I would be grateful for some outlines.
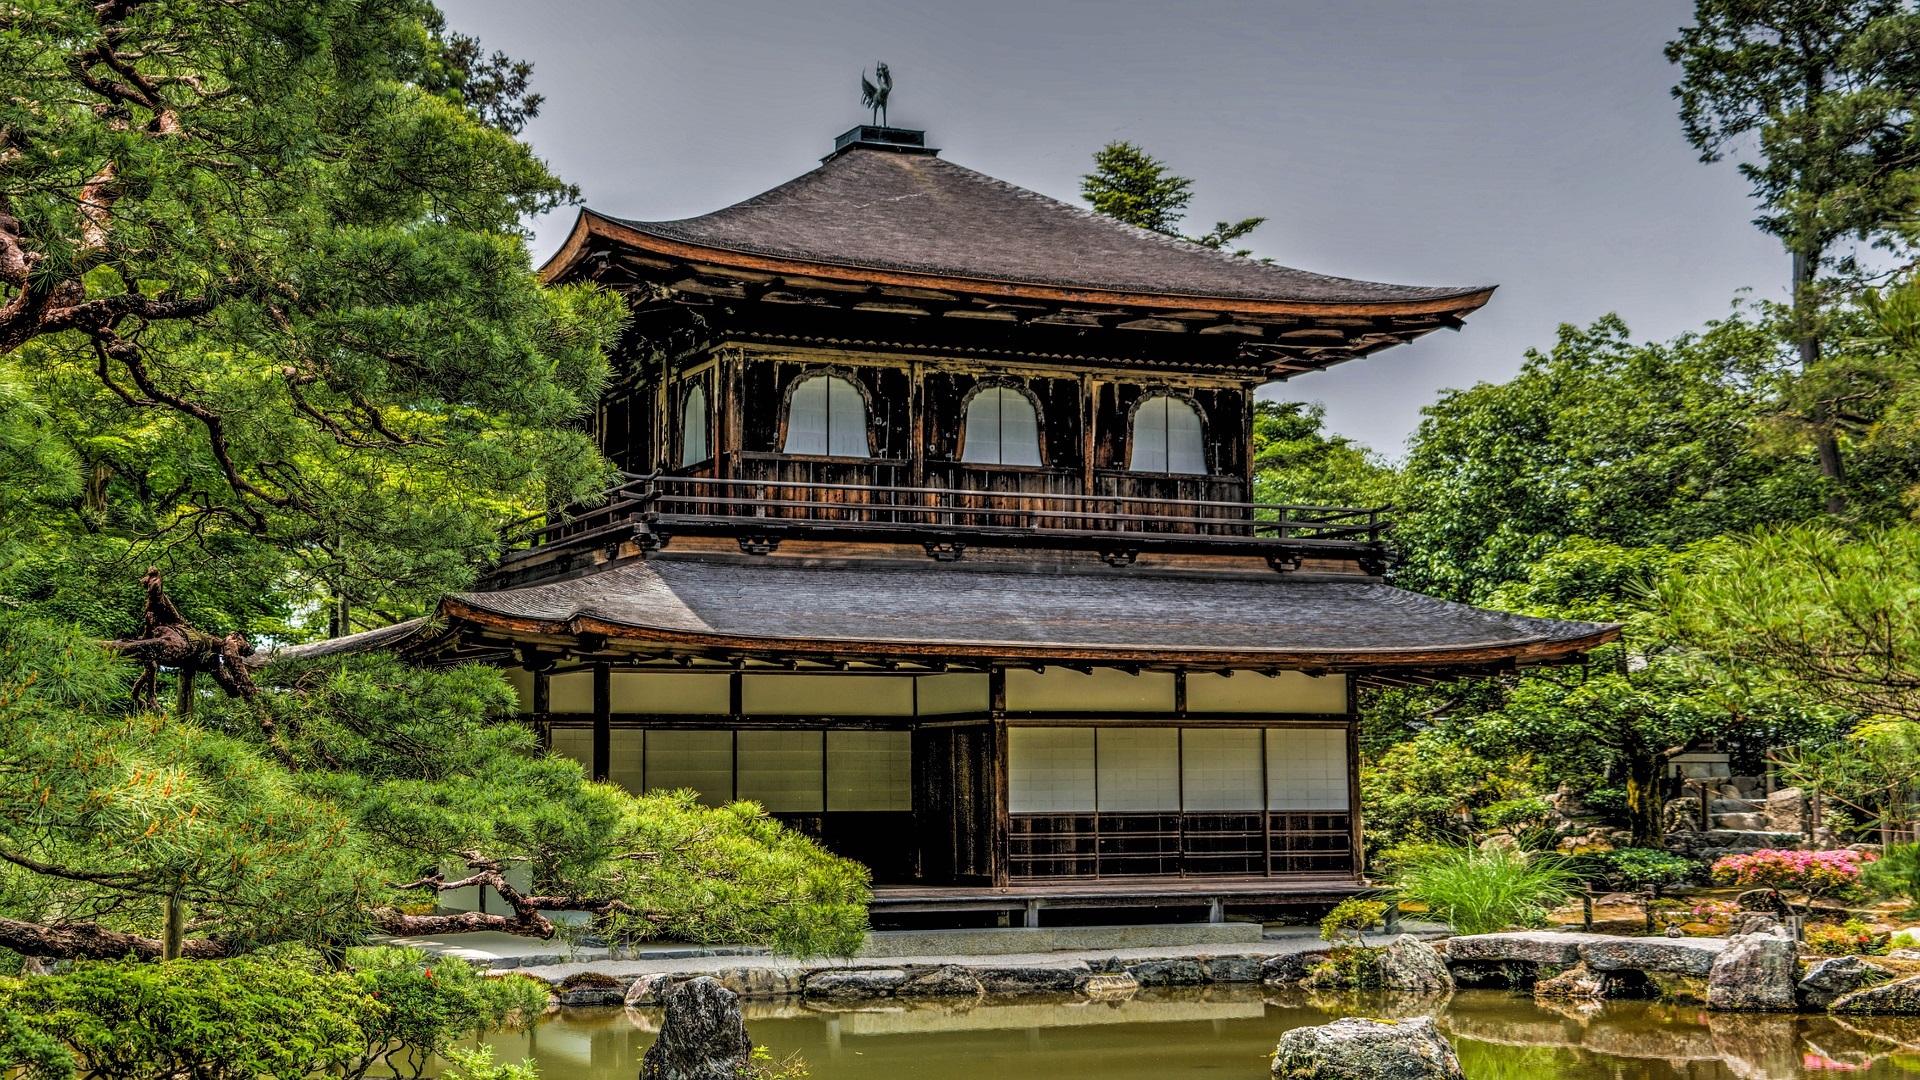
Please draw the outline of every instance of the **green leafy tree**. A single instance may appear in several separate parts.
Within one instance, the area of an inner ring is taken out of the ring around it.
[[[1628,547],[1663,546],[1674,550],[1701,539],[1778,520],[1803,520],[1820,513],[1819,480],[1803,463],[1756,454],[1756,440],[1775,410],[1769,388],[1782,360],[1777,337],[1762,323],[1737,315],[1666,343],[1634,343],[1620,318],[1608,315],[1585,329],[1564,324],[1551,352],[1529,351],[1519,375],[1507,382],[1448,392],[1426,409],[1402,472],[1401,502],[1409,508],[1396,535],[1406,554],[1400,579],[1413,588],[1469,602],[1486,600],[1505,583],[1523,581],[1555,545],[1576,536]]]
[[[1139,227],[1182,238],[1209,248],[1222,249],[1253,231],[1267,220],[1263,217],[1246,218],[1236,222],[1220,221],[1207,233],[1197,237],[1183,237],[1177,228],[1192,198],[1192,179],[1172,174],[1167,165],[1130,141],[1112,141],[1094,154],[1093,172],[1082,176],[1081,193],[1096,212]],[[1232,249],[1232,253],[1242,257],[1252,254],[1248,249]]]
[[[40,559],[41,578],[68,568],[84,584],[90,566],[141,545],[148,561],[215,562],[250,577],[233,594],[294,580],[306,592],[281,613],[322,598],[334,633],[412,610],[466,579],[512,517],[598,491],[609,474],[579,426],[605,378],[604,348],[625,312],[617,298],[582,288],[543,290],[532,276],[520,221],[575,197],[509,132],[539,104],[524,92],[525,70],[442,32],[439,14],[425,3],[358,4],[335,0],[235,4],[208,0],[61,1],[10,7],[0,21],[0,305],[0,367],[52,416],[81,475],[78,492],[46,493],[45,542],[83,549],[68,560]]]
[[[1486,600],[1493,606],[1526,615],[1624,623],[1623,641],[1595,649],[1584,667],[1528,670],[1495,682],[1496,695],[1450,715],[1446,729],[1484,756],[1529,752],[1551,776],[1593,779],[1616,776],[1626,791],[1626,814],[1635,846],[1658,847],[1664,830],[1660,780],[1667,762],[1702,739],[1740,740],[1763,746],[1831,733],[1831,718],[1778,699],[1732,703],[1699,677],[1685,654],[1674,648],[1648,607],[1646,594],[1671,567],[1686,565],[1692,555],[1655,547],[1633,547],[1574,537],[1531,566],[1527,580],[1497,588]]]
[[[1694,566],[1661,579],[1657,594],[1667,632],[1710,666],[1705,669],[1745,696],[1785,693],[1863,717],[1875,716],[1920,722],[1920,607],[1914,603],[1914,583],[1920,580],[1920,528],[1904,525],[1850,534],[1833,527],[1808,525],[1769,529],[1709,547]]]
[[[1920,16],[1897,0],[1696,0],[1695,22],[1666,46],[1666,57],[1681,68],[1681,81],[1673,88],[1687,140],[1711,163],[1736,148],[1755,147],[1757,155],[1739,166],[1762,210],[1755,224],[1781,240],[1791,258],[1794,314],[1791,327],[1802,369],[1813,376],[1820,369],[1823,310],[1832,290],[1820,281],[1844,238],[1894,245],[1909,239],[1920,154],[1920,132],[1913,120],[1920,97],[1920,72],[1912,44],[1920,38]],[[1834,420],[1834,397],[1816,391],[1805,418],[1815,442],[1822,474],[1830,485],[1829,509],[1841,509],[1846,473]]]
[[[1317,403],[1256,401],[1253,431],[1254,492],[1256,501],[1268,503],[1337,506],[1385,506],[1396,500],[1397,473],[1373,452],[1346,438],[1325,431],[1324,407]]]

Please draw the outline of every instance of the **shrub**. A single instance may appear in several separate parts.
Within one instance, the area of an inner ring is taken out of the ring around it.
[[[1513,925],[1542,926],[1549,911],[1573,897],[1580,881],[1564,857],[1543,853],[1529,854],[1500,847],[1480,848],[1453,847],[1408,866],[1400,875],[1397,886],[1400,897],[1415,901],[1447,919],[1457,934],[1491,933]]]
[[[619,980],[599,972],[584,971],[572,974],[563,979],[560,985],[564,990],[583,989],[611,989],[621,986]]]
[[[1487,830],[1502,830],[1512,833],[1543,825],[1554,813],[1543,797],[1528,797],[1497,801],[1478,811],[1475,816]]]
[[[1884,952],[1887,946],[1885,935],[1875,934],[1860,919],[1850,919],[1841,924],[1823,923],[1809,923],[1804,928],[1804,940],[1809,949],[1819,954],[1833,956],[1858,955]]]
[[[67,974],[0,981],[4,1007],[25,1019],[40,1035],[64,1045],[90,1080],[170,1080],[179,1076],[205,1080],[305,1080],[313,1074],[350,1068],[367,1050],[363,1033],[389,1010],[364,993],[351,974],[317,974],[291,965],[246,958],[222,961],[177,960],[165,963],[80,962]]]
[[[1852,888],[1860,882],[1862,865],[1873,860],[1873,856],[1849,850],[1812,851],[1764,849],[1750,853],[1724,856],[1713,864],[1712,875],[1715,882],[1724,885],[1797,889],[1812,895],[1821,895]]]
[[[451,1080],[538,1080],[538,1072],[531,1059],[518,1064],[494,1061],[492,1047],[482,1046],[472,1050],[449,1048],[444,1055],[451,1067],[443,1076]]]
[[[1386,911],[1387,905],[1383,902],[1355,897],[1349,897],[1338,904],[1320,923],[1320,935],[1322,939],[1331,942],[1350,937],[1358,939],[1360,934],[1380,920]]]
[[[1654,886],[1657,890],[1684,883],[1690,879],[1698,866],[1694,861],[1662,850],[1643,848],[1621,848],[1598,855],[1610,882],[1627,887]]]
[[[1860,884],[1880,896],[1904,898],[1920,904],[1920,844],[1893,844],[1886,848],[1879,859],[1871,862],[1861,868]]]
[[[1587,807],[1603,815],[1610,820],[1624,823],[1628,810],[1628,797],[1624,787],[1601,787],[1588,792],[1581,798]]]
[[[1740,913],[1739,905],[1731,901],[1705,901],[1692,907],[1689,912],[1691,921],[1704,924],[1716,932],[1721,932],[1730,928],[1734,917]]]
[[[375,1000],[388,1008],[363,1024],[365,1041],[363,1060],[347,1071],[349,1076],[365,1075],[376,1067],[395,1076],[420,1077],[436,1056],[444,1056],[455,1041],[466,1035],[527,1022],[543,1014],[550,994],[543,982],[519,977],[489,977],[465,960],[429,957],[417,949],[374,948],[351,950],[357,983]],[[488,1065],[496,1070],[512,1067]]]

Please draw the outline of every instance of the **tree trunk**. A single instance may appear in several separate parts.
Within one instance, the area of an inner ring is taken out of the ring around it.
[[[165,918],[161,959],[166,960],[175,960],[181,958],[187,919],[186,905],[176,896],[169,896],[165,902]]]
[[[1793,305],[1794,321],[1800,332],[1798,346],[1802,375],[1809,373],[1820,362],[1821,350],[1818,334],[1810,325],[1814,308],[1811,292],[1818,264],[1818,258],[1797,252],[1792,255]],[[1845,466],[1829,412],[1824,404],[1816,402],[1810,421],[1813,426],[1821,475],[1830,485],[1825,507],[1829,513],[1840,514],[1846,512],[1845,481]]]
[[[1638,754],[1628,757],[1626,783],[1629,825],[1635,847],[1659,848],[1664,835],[1663,804],[1660,788],[1659,767],[1661,760],[1657,755]]]
[[[192,668],[180,667],[177,673],[177,686],[176,699],[173,717],[177,720],[192,720],[195,712],[195,699],[194,688],[195,674]]]
[[[116,960],[131,956],[141,960],[158,960],[165,954],[165,943],[161,940],[101,927],[94,923],[36,924],[0,916],[0,946],[28,956],[58,959],[91,959]],[[215,939],[182,939],[178,955],[196,959],[218,959],[232,955],[228,945]]]

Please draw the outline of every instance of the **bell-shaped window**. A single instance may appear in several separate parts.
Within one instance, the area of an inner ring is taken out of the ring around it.
[[[1129,461],[1130,471],[1204,475],[1207,471],[1204,452],[1200,417],[1193,405],[1179,399],[1163,395],[1149,398],[1141,403],[1134,412]]]
[[[787,454],[863,458],[870,457],[865,402],[858,389],[845,379],[836,376],[817,375],[804,378],[794,387],[790,397],[786,433],[782,452]]]
[[[972,463],[1037,466],[1041,464],[1037,413],[1032,400],[1018,390],[1007,387],[989,387],[975,394],[968,403],[964,419],[962,461]]]
[[[706,460],[711,456],[708,433],[708,411],[707,396],[703,386],[695,384],[686,392],[683,403],[680,464],[684,466],[690,466]]]

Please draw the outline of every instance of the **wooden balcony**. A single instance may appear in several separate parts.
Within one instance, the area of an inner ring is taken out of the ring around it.
[[[1093,549],[1115,565],[1130,562],[1142,551],[1233,552],[1265,556],[1276,569],[1294,569],[1306,558],[1354,559],[1376,574],[1388,565],[1386,508],[1345,508],[1244,502],[1239,478],[1100,471],[1094,474],[1096,493],[1085,493],[1082,473],[1059,469],[946,463],[930,468],[926,484],[907,483],[910,464],[904,461],[739,453],[727,462],[729,477],[710,462],[678,474],[630,475],[600,506],[559,517],[512,540],[502,566],[557,544],[591,548],[634,537],[643,546],[660,546],[676,535],[737,536],[743,550],[766,550],[791,537],[921,543],[935,556],[973,545]]]

